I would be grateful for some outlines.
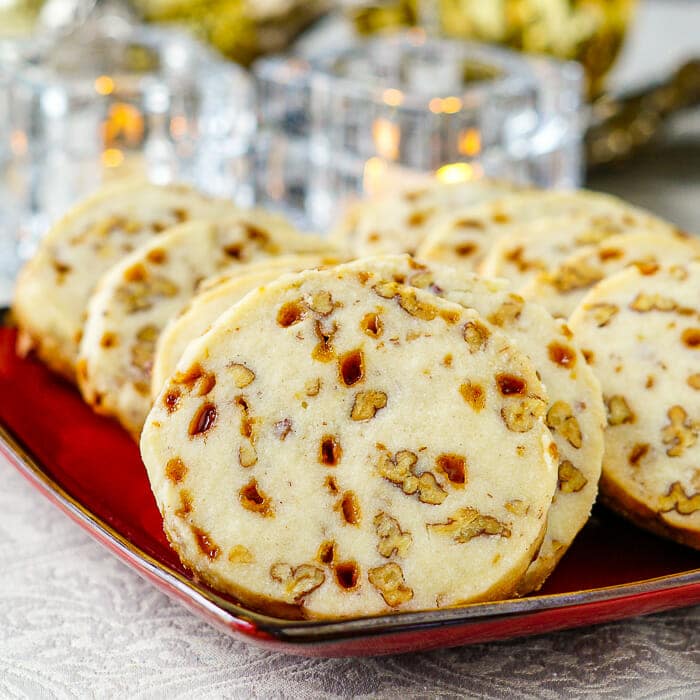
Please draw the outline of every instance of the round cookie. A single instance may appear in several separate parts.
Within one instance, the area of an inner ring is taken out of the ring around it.
[[[500,332],[488,330],[477,313],[423,291],[389,282],[373,272],[340,267],[288,276],[252,293],[223,315],[209,332],[191,344],[149,415],[141,439],[142,454],[168,536],[183,562],[210,584],[250,605],[284,617],[332,618],[431,609],[508,596],[512,593],[541,542],[557,476],[550,435],[544,424],[545,391],[528,359]],[[459,389],[469,381],[476,403],[467,401]]]
[[[663,233],[645,232],[641,233],[629,233],[611,237],[596,245],[583,248],[547,271],[539,273],[519,290],[525,298],[541,304],[555,317],[568,318],[592,287],[602,279],[631,265],[635,265],[643,271],[648,271],[662,264],[679,264],[700,259],[700,241],[680,232],[670,235]]]
[[[445,183],[435,180],[421,186],[412,185],[370,200],[356,203],[349,210],[334,232],[333,239],[338,245],[348,250],[358,257],[383,254],[414,253],[442,215],[449,214],[454,208],[468,206],[491,200],[521,189],[512,184],[493,180],[484,179],[457,183]]]
[[[606,503],[640,526],[696,548],[700,548],[700,378],[700,263],[689,263],[685,265],[663,266],[646,274],[635,267],[630,267],[598,283],[571,316],[570,323],[601,383],[608,410],[601,494]]]
[[[218,222],[195,221],[179,226],[140,247],[111,268],[102,278],[89,304],[77,366],[78,383],[85,399],[97,412],[116,417],[134,436],[138,436],[151,402],[151,373],[158,336],[167,322],[179,312],[193,296],[200,281],[227,267],[237,267],[249,261],[277,255],[284,252],[314,252],[330,250],[329,245],[318,237],[300,233],[283,219],[260,211],[248,211]]]
[[[189,342],[203,335],[222,313],[239,301],[250,291],[271,281],[288,272],[296,272],[315,267],[338,264],[339,260],[328,256],[314,255],[289,255],[268,259],[261,262],[244,265],[232,272],[225,273],[206,280],[198,288],[197,293],[180,313],[171,319],[161,333],[157,341],[152,373],[151,392],[153,399],[157,396],[165,382],[174,371]]]
[[[234,214],[238,210],[232,203],[207,197],[183,185],[158,186],[139,180],[130,180],[101,190],[79,204],[54,225],[44,238],[34,256],[24,267],[18,279],[13,302],[13,312],[20,329],[20,352],[34,349],[45,363],[71,380],[75,380],[75,366],[83,321],[89,298],[102,274],[131,251],[173,225],[193,219],[212,218]]]
[[[487,276],[507,278],[513,288],[519,291],[532,279],[554,269],[571,255],[583,247],[601,243],[610,237],[620,234],[648,234],[660,239],[681,235],[669,224],[664,231],[662,225],[651,231],[648,225],[638,217],[627,213],[616,212],[604,215],[598,214],[554,217],[536,221],[520,226],[516,232],[503,235],[496,240],[480,266],[479,272]]]
[[[538,305],[524,302],[522,298],[510,292],[504,280],[491,280],[440,265],[418,262],[406,256],[386,256],[361,260],[343,267],[373,270],[384,277],[422,288],[468,308],[473,308],[486,319],[489,328],[498,327],[530,358],[549,395],[546,420],[558,449],[559,481],[548,517],[547,533],[537,557],[530,566],[517,591],[523,594],[539,589],[588,519],[596,497],[603,452],[603,433],[605,414],[599,383],[586,363],[568,327],[562,321],[556,321]]]
[[[631,223],[637,223],[653,230],[668,230],[668,224],[646,212],[636,208],[613,196],[583,190],[575,191],[534,191],[515,194],[484,204],[455,211],[436,226],[417,251],[417,256],[425,260],[453,265],[461,269],[476,270],[498,238],[503,235],[517,232],[519,228],[535,221],[550,218],[588,216],[593,220],[597,217],[615,217],[624,222],[627,215]]]

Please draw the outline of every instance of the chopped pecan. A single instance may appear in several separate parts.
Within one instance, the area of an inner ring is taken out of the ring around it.
[[[369,391],[358,392],[355,398],[351,412],[351,418],[355,421],[363,421],[372,419],[378,411],[386,407],[387,403],[387,395],[381,391],[371,390]]]
[[[427,524],[427,528],[436,533],[448,535],[458,543],[465,543],[476,537],[483,536],[494,536],[511,537],[511,531],[509,527],[492,516],[484,515],[474,508],[469,507],[460,509],[444,523],[433,523]]]
[[[671,446],[665,451],[667,455],[673,457],[682,456],[686,449],[696,444],[700,422],[690,420],[685,410],[679,405],[674,405],[669,409],[667,413],[670,423],[662,429],[662,438],[663,444]]]
[[[581,471],[568,460],[564,460],[559,464],[558,473],[558,489],[564,493],[571,493],[581,491],[588,482]]]
[[[488,328],[482,323],[478,321],[470,321],[465,324],[463,331],[463,336],[471,352],[473,353],[484,349],[491,334]]]
[[[700,491],[693,494],[687,494],[680,482],[677,481],[672,483],[667,494],[660,498],[660,512],[668,512],[673,510],[682,515],[689,515],[700,510]]]
[[[616,314],[620,311],[617,305],[609,303],[597,303],[589,306],[587,308],[595,320],[597,327],[604,327],[608,325]]]
[[[244,364],[240,363],[234,363],[229,366],[234,383],[239,388],[243,388],[251,384],[255,378],[256,374]]]
[[[512,324],[520,317],[524,304],[524,300],[520,295],[510,293],[506,300],[499,307],[496,311],[489,315],[488,320],[495,325],[501,327]]]
[[[315,292],[307,302],[310,309],[319,314],[325,316],[330,315],[336,306],[329,291],[324,291]]]
[[[532,429],[539,419],[544,415],[546,408],[545,402],[541,398],[531,396],[517,399],[509,399],[501,410],[501,415],[508,429],[514,432],[527,432]]]
[[[379,512],[375,517],[373,521],[375,531],[379,540],[377,547],[379,554],[386,558],[388,558],[394,555],[405,556],[412,542],[412,537],[410,533],[402,530],[398,521],[394,518],[384,512]]]
[[[325,580],[325,573],[319,568],[309,564],[303,564],[295,568],[286,563],[279,563],[272,565],[270,571],[270,575],[272,579],[284,585],[286,594],[292,598],[295,602],[299,603],[303,598],[322,585]]]
[[[254,558],[249,549],[242,545],[236,545],[229,550],[228,559],[230,563],[237,564],[248,564],[253,562]]]
[[[561,435],[574,447],[578,449],[582,444],[582,435],[578,420],[574,415],[570,405],[563,401],[557,401],[552,405],[547,413],[546,422],[548,427]]]
[[[413,591],[410,587],[406,586],[403,572],[400,566],[393,561],[384,565],[370,569],[368,573],[369,582],[379,591],[386,603],[392,607],[396,607],[409,601],[413,598]]]
[[[614,395],[604,400],[607,408],[608,420],[609,425],[614,426],[622,424],[632,423],[636,420],[633,412],[630,408],[624,396],[620,395]]]
[[[656,294],[648,294],[641,291],[630,304],[629,308],[635,311],[642,312],[646,312],[654,310],[663,311],[671,311],[677,308],[677,303],[672,299]]]

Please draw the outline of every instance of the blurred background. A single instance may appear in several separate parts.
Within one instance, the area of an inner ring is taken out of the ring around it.
[[[700,229],[697,196],[700,192],[700,2],[681,0],[306,0],[0,0],[0,272],[7,288],[20,261],[28,256],[45,230],[71,203],[107,180],[136,175],[160,182],[184,180],[245,205],[258,204],[280,209],[308,228],[328,229],[346,202],[432,173],[449,182],[493,175],[546,187],[586,186],[616,193],[689,229]]]

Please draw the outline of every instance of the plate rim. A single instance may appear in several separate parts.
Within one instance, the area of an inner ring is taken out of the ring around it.
[[[68,492],[50,476],[28,447],[0,419],[0,454],[49,500],[85,530],[92,538],[128,564],[141,576],[159,581],[170,593],[205,612],[219,625],[252,638],[299,646],[323,642],[338,642],[359,637],[372,637],[438,627],[445,627],[492,622],[496,620],[525,616],[540,612],[571,608],[682,588],[689,585],[700,584],[700,568],[636,582],[570,592],[529,596],[524,598],[471,604],[459,607],[420,612],[404,612],[338,620],[289,620],[270,616],[234,603],[159,561],[118,532]]]

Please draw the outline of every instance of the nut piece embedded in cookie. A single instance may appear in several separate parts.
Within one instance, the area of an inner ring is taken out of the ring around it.
[[[405,585],[405,580],[403,572],[401,568],[398,564],[392,562],[381,566],[370,569],[368,573],[368,578],[370,582],[379,592],[386,603],[392,607],[396,607],[411,600],[414,594],[412,589]]]

